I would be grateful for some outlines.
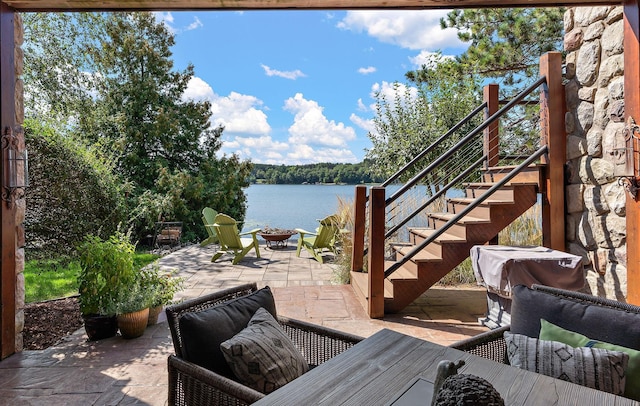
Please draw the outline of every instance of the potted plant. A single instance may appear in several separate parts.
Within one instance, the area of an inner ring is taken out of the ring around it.
[[[148,325],[152,325],[157,323],[158,316],[164,306],[172,303],[175,293],[183,289],[184,282],[184,278],[175,276],[176,270],[165,271],[161,270],[157,262],[142,269],[140,273],[141,284],[142,288],[150,292],[150,303]]]
[[[88,235],[78,249],[81,269],[78,276],[80,309],[84,322],[86,332],[90,341],[97,340],[114,336],[117,331],[115,314],[111,309],[121,287],[125,286],[135,279],[135,272],[133,262],[134,247],[130,242],[127,236],[120,232],[117,232],[106,240],[94,235]]]
[[[118,290],[111,305],[108,310],[116,315],[117,325],[123,338],[137,338],[144,334],[148,322],[149,308],[153,298],[153,292],[143,288],[142,282],[142,278],[139,273],[133,281],[123,288]]]

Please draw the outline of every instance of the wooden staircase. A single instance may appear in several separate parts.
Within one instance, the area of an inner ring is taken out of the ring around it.
[[[384,313],[396,313],[410,304],[470,255],[470,249],[475,245],[485,244],[492,240],[506,227],[536,203],[541,183],[541,166],[531,166],[520,173],[502,188],[498,189],[478,206],[462,218],[384,280]],[[503,177],[511,168],[500,167],[487,169],[483,175],[483,183],[465,184],[465,198],[447,198],[447,213],[429,213],[428,228],[413,228],[409,230],[409,243],[392,245],[396,261],[400,260],[417,245],[422,242],[491,187]],[[369,290],[368,273],[358,272],[351,272],[351,285],[366,310]],[[384,269],[388,269],[394,262],[386,261]]]

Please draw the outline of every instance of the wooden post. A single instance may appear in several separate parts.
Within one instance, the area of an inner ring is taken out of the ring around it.
[[[355,189],[355,193],[353,219],[354,223],[352,239],[351,272],[360,272],[363,270],[364,252],[364,242],[366,222],[366,186],[362,185],[358,185]]]
[[[372,187],[370,192],[369,205],[369,228],[368,273],[369,271],[368,286],[369,295],[368,302],[368,312],[370,318],[380,318],[384,317],[384,258],[385,240],[384,236],[385,232],[385,187]]]
[[[625,0],[624,5],[624,84],[625,122],[630,117],[640,124],[640,64],[639,60],[640,56],[640,9],[638,0]],[[627,195],[626,204],[626,233],[627,255],[627,302],[640,306],[640,199]],[[639,168],[635,167],[633,172],[638,173]]]
[[[540,58],[540,75],[546,77],[546,85],[540,96],[541,134],[541,144],[548,146],[548,158],[544,161],[547,165],[545,176],[545,184],[543,188],[545,192],[542,196],[543,246],[565,252],[565,203],[564,166],[566,159],[566,139],[564,119],[565,111],[565,94],[562,82],[562,55],[558,52],[549,52]]]
[[[487,157],[487,167],[494,167],[499,165],[499,121],[495,121],[486,128],[483,133],[483,147],[484,153]],[[487,106],[484,111],[484,119],[485,121],[499,110],[499,85],[495,84],[490,84],[483,87],[483,101],[487,103]],[[497,235],[486,243],[489,245],[498,245],[499,241],[498,235]]]
[[[484,152],[487,157],[487,163],[488,167],[493,167],[499,164],[499,121],[495,121],[483,131],[483,144]],[[499,86],[496,84],[490,84],[483,87],[483,99],[487,104],[484,113],[484,119],[485,121],[499,110]]]
[[[16,351],[16,262],[15,256],[16,246],[15,206],[9,207],[4,201],[0,200],[1,235],[0,294],[0,359],[4,359]],[[3,135],[6,128],[14,128],[16,124],[15,97],[14,36],[14,11],[3,2],[0,6],[0,55],[3,55],[0,59],[0,130]],[[5,154],[1,152],[0,167],[1,188],[5,187],[4,160]]]

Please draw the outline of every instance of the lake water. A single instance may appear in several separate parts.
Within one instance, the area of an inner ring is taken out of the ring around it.
[[[275,185],[253,184],[244,190],[247,197],[247,209],[243,231],[266,227],[290,229],[301,228],[313,232],[318,226],[318,220],[337,212],[338,208],[338,197],[350,205],[353,201],[355,194],[355,185]],[[387,187],[387,197],[398,189],[400,185],[392,185]],[[463,193],[458,190],[452,190],[446,194],[452,196],[458,196]],[[417,186],[418,190],[423,189],[425,186]]]
[[[259,228],[263,228],[266,226],[289,229],[301,228],[313,232],[318,226],[318,220],[337,212],[338,208],[338,197],[349,203],[353,201],[355,194],[355,185],[274,185],[252,184],[245,191],[247,198],[247,211],[243,231]]]

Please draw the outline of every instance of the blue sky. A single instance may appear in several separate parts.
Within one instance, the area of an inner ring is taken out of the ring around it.
[[[441,51],[445,55],[457,55],[467,47],[458,40],[454,30],[442,30],[438,22],[448,11],[258,11],[182,12],[158,13],[157,18],[163,21],[175,35],[176,44],[172,49],[176,69],[183,70],[190,62],[195,68],[195,74],[184,97],[199,100],[209,100],[212,104],[212,123],[225,125],[222,152],[237,154],[256,163],[297,165],[324,162],[356,163],[361,161],[370,145],[367,133],[373,130],[371,121],[375,114],[373,92],[378,91],[388,92],[394,81],[405,83],[404,73],[420,66],[431,52]]]

